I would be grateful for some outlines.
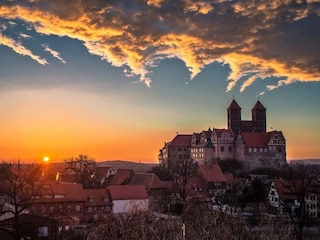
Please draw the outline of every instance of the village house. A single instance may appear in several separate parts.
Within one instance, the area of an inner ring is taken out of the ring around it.
[[[154,211],[161,212],[163,208],[163,204],[165,196],[167,193],[167,189],[163,182],[153,173],[134,173],[129,182],[128,185],[144,185],[148,195],[149,202],[149,206],[150,210]]]
[[[112,203],[109,191],[108,192],[106,188],[101,188],[99,189],[84,189],[87,199],[84,205],[85,209],[84,221],[87,222],[100,222],[107,218],[111,213],[112,211]]]
[[[35,196],[35,201],[30,210],[32,214],[40,216],[46,216],[57,220],[59,225],[64,227],[66,230],[73,226],[77,225],[85,219],[85,204],[87,200],[87,197],[82,185],[81,184],[56,182],[54,183],[48,183],[44,184],[39,194],[40,195]]]
[[[144,185],[111,185],[106,189],[108,189],[113,204],[112,209],[112,213],[116,215],[119,214],[137,211],[144,211],[149,209],[149,201],[147,192]]]
[[[301,209],[301,204],[304,203],[306,212],[309,218],[313,219],[320,217],[320,182],[317,180],[305,181],[305,182],[298,180],[288,180],[278,179],[280,180],[275,180],[271,183],[267,198],[270,206],[278,210],[279,213],[282,214],[286,213],[293,216],[297,215]]]

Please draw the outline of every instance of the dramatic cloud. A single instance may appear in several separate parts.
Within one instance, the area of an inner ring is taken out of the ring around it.
[[[219,62],[229,65],[231,70],[228,80],[227,92],[231,90],[239,83],[241,92],[258,80],[262,80],[272,76],[280,80],[276,85],[267,85],[265,90],[272,90],[278,87],[297,81],[320,81],[320,33],[318,27],[320,23],[320,1],[276,1],[272,0],[259,2],[251,0],[237,1],[218,0],[214,1],[179,0],[175,1],[161,0],[104,1],[100,0],[86,1],[75,0],[69,1],[51,0],[24,1],[9,1],[0,7],[0,18],[13,22],[19,20],[32,27],[38,34],[65,36],[81,41],[91,54],[98,55],[104,60],[118,67],[125,66],[125,72],[128,76],[137,75],[146,85],[151,86],[149,67],[155,66],[161,60],[167,58],[178,58],[184,61],[190,72],[191,78],[195,77],[205,66],[213,62]],[[30,56],[43,65],[45,60],[25,53],[27,49],[17,51],[18,53]],[[61,61],[63,60],[58,53],[49,48],[45,49]],[[4,44],[5,35],[1,35],[0,43]],[[244,82],[239,81],[246,76]]]
[[[39,63],[43,65],[48,64],[48,62],[44,59],[34,54],[29,50],[19,43],[12,39],[5,36],[0,32],[0,45],[4,45],[10,48],[17,53],[26,56],[28,56]]]

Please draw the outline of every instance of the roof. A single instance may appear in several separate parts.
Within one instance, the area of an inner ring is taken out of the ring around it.
[[[235,100],[233,98],[233,101],[232,101],[227,109],[227,110],[232,109],[241,109],[241,108]]]
[[[227,181],[221,169],[218,164],[213,164],[211,165],[200,165],[199,167],[200,171],[208,182],[225,182]]]
[[[153,173],[139,173],[133,175],[128,184],[129,185],[144,185],[145,187],[148,191],[151,189],[162,189],[166,188],[166,187],[162,181]]]
[[[219,137],[221,137],[222,133],[226,133],[230,135],[231,137],[235,136],[233,135],[233,131],[230,129],[215,129],[212,131],[216,133],[215,134]]]
[[[203,131],[203,133],[207,136],[205,137],[210,138],[212,133],[212,130],[209,128],[207,131]]]
[[[106,177],[107,172],[111,169],[113,169],[109,166],[104,166],[106,167],[97,167],[96,170],[96,174],[95,172],[96,178],[97,181],[101,181],[104,177]]]
[[[131,169],[118,169],[114,176],[113,177],[110,183],[110,185],[120,185],[127,184],[130,179],[130,178],[134,173],[135,172]]]
[[[143,199],[147,199],[148,197],[147,192],[144,186],[142,185],[113,185],[108,187],[108,190],[110,194],[112,200],[126,200]]]
[[[284,139],[283,135],[281,131],[274,131],[270,132],[242,132],[241,135],[246,147],[267,147],[270,139],[273,135],[277,134],[281,137],[280,138],[284,140]]]
[[[191,146],[192,136],[193,135],[187,134],[179,134],[177,135],[176,135],[174,139],[170,142],[169,146],[172,147],[189,147]]]
[[[224,174],[224,175],[226,179],[227,183],[233,184],[235,181],[235,179],[232,173],[226,173],[228,174]]]
[[[258,100],[252,109],[253,110],[266,110],[266,109],[259,100]]]
[[[195,146],[193,146],[198,148],[200,147],[201,148],[212,148],[213,146],[212,142],[210,141],[206,142],[200,143]]]
[[[303,182],[298,180],[289,180],[291,181],[281,179],[279,180],[274,180],[274,182],[273,182],[280,199],[285,200],[293,200],[298,199],[299,192],[303,191],[308,190],[308,192],[313,192],[319,194],[320,194],[320,182],[315,180],[312,180],[314,181],[308,183],[308,185],[303,186]]]
[[[40,192],[40,195],[45,196],[43,195],[48,195],[52,196],[50,198],[46,198],[40,197],[41,198],[36,198],[35,202],[73,202],[86,201],[87,198],[84,190],[82,184],[70,183],[64,183],[59,182],[55,183],[45,184],[42,188]],[[59,197],[55,198],[54,195],[63,195],[63,197]]]
[[[111,203],[111,201],[107,201],[105,200],[111,199],[109,192],[105,188],[101,188],[99,189],[85,189],[85,193],[88,201],[84,204],[87,206],[89,206],[110,205]],[[92,199],[95,201],[91,202],[90,203],[90,199]]]
[[[242,132],[241,135],[245,144],[246,147],[267,147],[270,137],[270,133],[266,132]]]

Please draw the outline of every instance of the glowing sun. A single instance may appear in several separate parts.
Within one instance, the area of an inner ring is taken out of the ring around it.
[[[48,162],[49,161],[49,157],[47,156],[46,155],[43,159],[44,162]]]

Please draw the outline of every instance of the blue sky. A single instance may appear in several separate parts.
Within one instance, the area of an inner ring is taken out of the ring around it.
[[[226,109],[234,97],[242,108],[242,119],[251,119],[250,112],[258,97],[267,109],[267,129],[282,130],[287,140],[287,159],[320,158],[320,110],[319,106],[320,80],[320,16],[320,1],[299,2],[267,1],[259,3],[250,0],[240,1],[168,1],[162,0],[134,1],[85,1],[39,0],[5,1],[0,6],[0,102],[2,134],[0,141],[0,158],[5,160],[16,159],[31,161],[41,159],[45,154],[58,161],[84,152],[99,160],[116,159],[156,162],[158,151],[165,141],[170,141],[176,133],[187,133],[198,132],[209,127],[226,128]]]

